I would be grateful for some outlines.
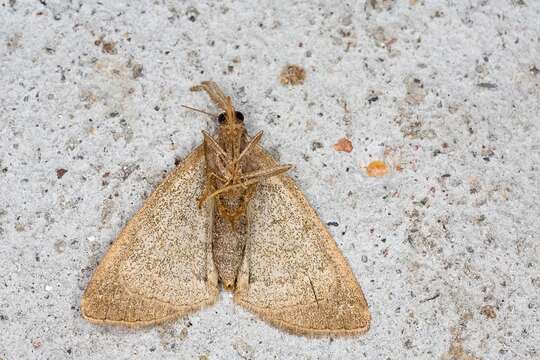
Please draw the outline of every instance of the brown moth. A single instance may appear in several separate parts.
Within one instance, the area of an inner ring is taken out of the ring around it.
[[[119,235],[97,268],[84,293],[81,304],[82,317],[94,323],[133,326],[152,325],[175,319],[214,303],[218,296],[220,282],[226,290],[234,291],[234,301],[277,327],[302,335],[352,335],[365,332],[369,328],[370,316],[364,295],[349,266],[329,233],[291,178],[283,174],[292,166],[279,164],[258,144],[263,132],[249,138],[243,123],[243,115],[234,109],[230,97],[226,97],[214,82],[208,81],[193,87],[193,91],[206,91],[222,112],[218,116],[199,110],[218,119],[219,127],[215,138],[203,131],[203,144],[195,149],[156,189]]]

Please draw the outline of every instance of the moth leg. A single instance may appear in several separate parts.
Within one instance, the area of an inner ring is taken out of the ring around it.
[[[255,171],[241,176],[241,180],[247,180],[241,182],[237,184],[233,184],[225,186],[215,191],[209,195],[206,199],[207,200],[216,196],[220,194],[234,189],[241,188],[245,188],[250,185],[257,183],[263,179],[278,175],[287,171],[292,168],[292,165],[280,165],[267,169]]]
[[[221,147],[213,137],[207,132],[203,130],[202,132],[204,139],[205,143],[209,145],[218,155],[223,160],[229,163],[230,159],[230,158],[226,151],[221,148]]]
[[[239,178],[242,180],[258,179],[259,181],[265,178],[266,178],[278,175],[288,171],[289,170],[294,166],[290,165],[280,165],[278,166],[273,167],[266,169],[258,170],[248,173],[244,174]]]
[[[197,201],[198,201],[198,208],[201,209],[208,199],[210,199],[212,194],[216,192],[216,188],[209,182],[208,181],[203,191]],[[220,176],[212,172],[209,176],[210,177],[214,176],[218,177]]]
[[[212,171],[209,175],[210,178],[216,179],[226,184],[230,182],[230,180],[219,175],[213,172]]]
[[[228,178],[232,176],[227,165],[230,161],[230,157],[221,147],[213,137],[205,131],[202,131],[204,139],[205,146],[209,146],[211,149],[215,151],[217,156],[215,164],[220,172]]]
[[[216,188],[209,182],[207,182],[207,184],[201,195],[198,200],[198,207],[201,208],[207,200],[214,196],[210,196],[216,191]],[[219,175],[214,172],[210,172],[207,175],[209,179],[216,179],[222,182],[223,182],[225,187],[229,186],[231,179],[228,179],[223,177]]]
[[[287,171],[293,167],[292,165],[281,165],[266,169],[260,170],[245,174],[240,177],[242,188],[246,189],[248,185],[245,185],[249,182],[243,182],[242,180],[254,179],[258,182],[266,178],[278,175]]]
[[[251,138],[249,142],[244,149],[240,154],[233,162],[233,164],[235,164],[239,162],[243,157],[251,151],[256,144],[258,144],[263,135],[263,131],[259,131],[256,135]]]
[[[251,179],[247,181],[242,183],[230,185],[225,186],[215,191],[208,196],[205,200],[206,201],[218,195],[231,190],[240,188],[244,188],[249,185],[254,184],[260,181],[260,179]]]

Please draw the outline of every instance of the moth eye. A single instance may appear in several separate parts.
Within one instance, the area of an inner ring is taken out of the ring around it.
[[[218,122],[219,124],[223,124],[225,122],[226,118],[226,117],[225,113],[220,113],[222,114],[219,114],[218,118]]]
[[[236,119],[240,122],[243,122],[244,120],[244,116],[241,112],[235,111],[235,115]]]

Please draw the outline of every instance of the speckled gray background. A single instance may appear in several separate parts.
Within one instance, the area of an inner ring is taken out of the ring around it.
[[[0,359],[538,359],[540,355],[539,173],[540,159],[540,1],[531,0],[404,1],[370,0],[351,5],[319,1],[274,2],[210,1],[106,1],[0,0]],[[219,82],[246,115],[248,131],[265,130],[264,146],[283,162],[297,165],[292,174],[324,221],[339,224],[329,228],[361,283],[373,313],[372,329],[364,336],[350,339],[310,339],[289,335],[271,327],[233,304],[229,294],[222,294],[219,304],[167,326],[137,331],[95,326],[81,319],[78,308],[81,294],[98,262],[117,233],[168,171],[201,141],[201,130],[215,127],[205,116],[183,110],[181,103],[211,110],[207,96],[188,92],[190,85],[209,78]],[[284,86],[279,83],[280,70],[290,62],[306,69],[307,78],[303,86]],[[390,175],[380,178],[366,177],[364,166],[374,159],[383,159],[393,167]],[[332,145],[343,136],[352,140],[352,153],[336,152]]]

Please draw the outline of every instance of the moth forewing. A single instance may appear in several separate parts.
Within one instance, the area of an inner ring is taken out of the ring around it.
[[[345,259],[327,230],[292,179],[285,175],[270,178],[260,183],[248,207],[247,216],[248,223],[247,236],[248,240],[242,266],[238,278],[235,301],[274,325],[294,333],[306,335],[352,335],[362,333],[368,330],[370,321],[368,306],[361,289]],[[259,163],[261,167],[276,166],[275,161],[260,146],[252,154],[252,161]]]
[[[127,224],[100,263],[85,290],[81,303],[81,313],[84,318],[95,323],[131,326],[145,326],[172,320],[211,304],[217,299],[218,291],[216,270],[209,251],[211,238],[209,234],[211,227],[210,207],[199,208],[194,194],[202,191],[204,184],[204,153],[202,147],[198,147],[159,185],[142,207]]]

